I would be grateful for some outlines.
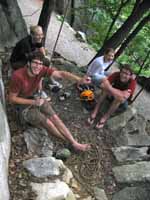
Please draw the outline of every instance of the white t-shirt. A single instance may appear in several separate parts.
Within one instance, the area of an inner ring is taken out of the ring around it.
[[[104,74],[105,69],[112,63],[112,61],[108,62],[104,62],[104,56],[100,56],[102,57],[98,57],[95,59],[93,61],[89,66],[87,72],[88,75],[91,76],[97,74]]]

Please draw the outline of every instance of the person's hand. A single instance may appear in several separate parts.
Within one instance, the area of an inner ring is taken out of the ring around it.
[[[45,100],[41,98],[36,98],[35,101],[35,105],[40,107],[41,106],[43,105]]]
[[[115,93],[115,98],[122,102],[123,102],[129,98],[131,94],[131,90],[127,90],[123,91],[118,90],[116,94]]]
[[[86,75],[81,79],[82,80],[78,83],[81,84],[90,84],[91,82],[91,77],[90,77]]]
[[[124,91],[123,92],[123,96],[126,100],[127,99],[129,98],[131,94],[131,90],[129,89]]]

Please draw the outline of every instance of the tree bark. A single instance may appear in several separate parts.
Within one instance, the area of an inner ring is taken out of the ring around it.
[[[75,1],[73,0],[71,0],[71,8],[70,21],[70,25],[72,28],[75,20],[75,16],[74,7]]]
[[[43,41],[45,45],[45,42],[47,31],[51,16],[52,12],[54,9],[55,4],[55,0],[44,0],[44,1],[41,13],[39,18],[38,25],[42,27],[43,28],[43,32],[45,37],[44,36],[44,41]]]
[[[150,50],[149,50],[146,55],[144,60],[143,61],[143,62],[140,66],[140,68],[137,74],[137,76],[140,75],[140,74],[143,68],[144,69],[145,68],[145,64],[147,60],[148,59],[150,54]],[[137,77],[136,78],[137,80]]]
[[[104,40],[104,45],[105,43],[108,39],[112,29],[116,21],[119,16],[122,9],[130,0],[126,0],[125,2],[122,0],[120,5],[114,17],[113,18],[111,25],[109,27],[108,31]]]
[[[122,44],[118,51],[117,52],[115,56],[115,59],[121,55],[121,54],[132,40],[137,34],[144,26],[144,25],[150,21],[150,14],[145,17],[143,19],[137,26],[133,31]]]
[[[149,0],[145,0],[141,1],[142,0],[137,0],[134,7],[132,12],[131,14],[119,29],[109,38],[98,52],[95,57],[91,60],[89,64],[97,57],[103,55],[106,49],[111,47],[112,48],[116,49],[124,40],[128,35],[134,26],[142,17],[149,9],[150,7],[150,2]]]

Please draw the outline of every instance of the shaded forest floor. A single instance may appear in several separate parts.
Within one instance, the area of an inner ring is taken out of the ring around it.
[[[82,199],[89,195],[93,196],[93,188],[96,186],[100,188],[103,188],[108,196],[108,199],[110,199],[116,188],[115,181],[112,172],[112,166],[114,162],[111,151],[113,144],[111,133],[109,133],[107,129],[99,131],[93,128],[88,126],[86,122],[89,113],[82,105],[80,101],[78,93],[74,85],[67,82],[65,82],[63,90],[58,93],[51,93],[50,95],[52,98],[52,105],[71,132],[76,139],[82,143],[90,143],[92,146],[91,151],[83,153],[82,152],[78,153],[72,151],[72,156],[63,163],[69,168],[70,168],[74,176],[77,180],[81,187],[80,195]],[[11,200],[35,200],[35,194],[31,191],[30,182],[48,182],[50,178],[41,179],[31,176],[23,167],[22,162],[27,159],[31,158],[31,155],[29,155],[24,141],[23,134],[23,129],[16,120],[16,116],[12,107],[8,102],[7,105],[7,112],[11,134],[11,140],[12,144],[11,149],[11,155],[9,165],[9,183],[11,196]],[[55,145],[55,149],[57,149],[68,146],[60,140],[50,136]],[[72,93],[70,97],[64,101],[60,101],[59,98],[60,93],[64,91]],[[9,81],[5,79],[6,92],[7,90],[8,82]]]

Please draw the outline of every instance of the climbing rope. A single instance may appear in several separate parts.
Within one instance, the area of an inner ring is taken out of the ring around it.
[[[52,52],[50,60],[50,67],[51,65],[51,64],[54,53],[55,52],[58,41],[63,27],[63,25],[65,21],[67,14],[70,2],[70,0],[68,0],[67,6],[66,7],[64,13],[63,19],[59,30],[57,36],[54,46]]]

